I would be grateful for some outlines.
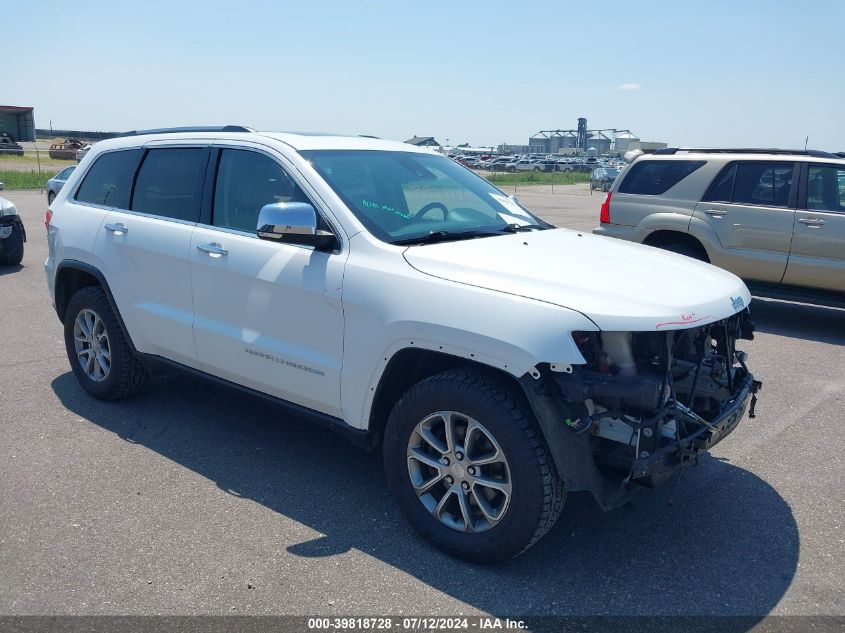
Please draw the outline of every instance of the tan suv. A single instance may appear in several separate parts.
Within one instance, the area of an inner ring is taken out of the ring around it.
[[[600,225],[593,233],[652,245],[712,263],[743,277],[754,294],[798,299],[827,305],[845,305],[845,158],[814,150],[799,151],[768,149],[687,149],[669,148],[636,158],[614,183],[601,208]]]

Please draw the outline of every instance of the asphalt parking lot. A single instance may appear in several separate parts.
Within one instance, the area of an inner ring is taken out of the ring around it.
[[[44,279],[46,199],[36,192],[2,192],[21,212],[29,237],[23,266],[0,272],[0,614],[490,614],[499,616],[559,614],[845,615],[845,479],[843,475],[845,387],[845,311],[757,299],[751,305],[759,334],[747,347],[750,367],[764,383],[755,420],[746,419],[711,455],[660,490],[647,491],[621,510],[603,514],[588,497],[573,494],[555,530],[526,554],[501,566],[477,566],[450,559],[414,536],[387,493],[379,455],[364,453],[334,434],[288,417],[264,402],[183,375],[162,375],[137,398],[116,403],[103,403],[85,395],[69,371],[60,324],[50,304]],[[522,202],[558,225],[587,230],[594,226],[602,196],[589,196],[585,186],[517,190]]]

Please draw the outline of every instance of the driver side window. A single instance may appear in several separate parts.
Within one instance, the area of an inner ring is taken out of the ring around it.
[[[255,233],[260,209],[267,204],[283,202],[298,202],[311,203],[306,195],[277,162],[264,154],[247,150],[224,149],[221,153],[217,171],[213,203],[212,225],[216,226]]]

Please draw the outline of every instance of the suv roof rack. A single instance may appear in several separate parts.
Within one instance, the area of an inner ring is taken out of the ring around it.
[[[161,128],[142,130],[137,130],[121,133],[118,137],[123,137],[143,135],[173,133],[211,132],[255,132],[255,130],[246,126],[236,125],[227,125],[223,126],[191,126],[183,127]]]
[[[773,148],[698,148],[678,147],[670,148],[666,148],[658,149],[653,152],[654,155],[673,155],[680,152],[693,153],[721,153],[740,154],[744,153],[751,154],[801,155],[822,158],[842,158],[832,153],[819,150],[796,150]]]

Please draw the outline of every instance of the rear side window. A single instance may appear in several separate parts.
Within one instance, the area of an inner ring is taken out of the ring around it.
[[[99,157],[86,175],[76,194],[77,201],[124,209],[128,208],[130,189],[135,170],[141,155],[141,149],[133,149],[105,153]]]
[[[664,193],[695,171],[704,165],[707,161],[657,160],[645,160],[632,165],[618,190],[619,193],[624,193],[644,195],[660,195]]]
[[[199,189],[199,179],[204,172],[206,152],[205,148],[165,148],[150,150],[143,162],[139,171],[134,190],[131,210],[192,222],[199,222],[199,200],[195,194]]]
[[[775,162],[771,163],[759,162],[741,162],[736,164],[736,171],[731,202],[738,204],[785,207],[789,205],[788,204],[794,169],[794,163]]]

